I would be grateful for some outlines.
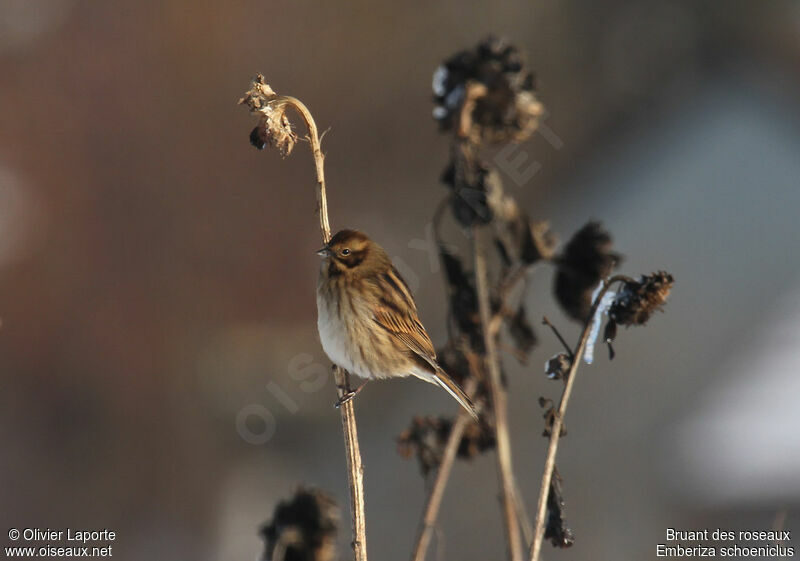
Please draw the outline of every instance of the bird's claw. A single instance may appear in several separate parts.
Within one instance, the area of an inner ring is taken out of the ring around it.
[[[338,409],[343,405],[351,401],[355,397],[357,392],[351,391],[344,394],[335,402],[334,407]]]
[[[339,399],[335,402],[334,407],[338,409],[343,405],[353,400],[357,394],[361,391],[366,384],[366,381],[354,390],[350,390],[341,395]]]

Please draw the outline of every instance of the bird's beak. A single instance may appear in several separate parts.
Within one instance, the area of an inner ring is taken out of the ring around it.
[[[331,254],[330,250],[326,245],[315,253],[321,257],[329,257]]]

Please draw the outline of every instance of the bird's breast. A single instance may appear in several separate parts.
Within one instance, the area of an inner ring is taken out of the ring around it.
[[[349,358],[347,337],[348,338],[347,328],[342,319],[340,302],[320,287],[317,293],[318,318],[317,323],[320,339],[323,349],[332,362],[348,370],[352,370],[352,364]]]
[[[379,378],[408,375],[410,365],[398,342],[375,322],[368,291],[358,289],[356,284],[342,282],[341,277],[333,278],[323,274],[320,278],[317,291],[318,331],[323,349],[332,362],[363,378]]]

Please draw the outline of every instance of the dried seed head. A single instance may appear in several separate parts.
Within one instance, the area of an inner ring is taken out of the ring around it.
[[[405,458],[417,457],[423,476],[426,476],[440,464],[453,423],[452,419],[441,417],[428,417],[414,417],[410,427],[398,436],[398,452]],[[478,423],[471,423],[466,426],[456,456],[463,459],[470,459],[495,447],[494,432],[489,424],[483,419]]]
[[[263,526],[260,533],[265,542],[264,561],[270,561],[279,559],[301,561],[332,561],[336,556],[336,537],[339,520],[339,510],[334,499],[324,491],[310,488],[299,488],[291,500],[280,502],[275,509],[272,520]]]
[[[286,105],[265,81],[264,76],[259,74],[251,82],[251,88],[238,103],[249,107],[250,112],[258,117],[258,125],[250,132],[250,143],[260,150],[268,146],[278,149],[283,157],[289,155],[297,142],[297,138],[285,113]]]
[[[545,372],[548,378],[556,380],[566,379],[571,364],[571,360],[567,354],[563,353],[559,353],[554,356],[545,363]]]
[[[592,293],[602,278],[606,278],[621,259],[619,255],[611,251],[612,238],[599,222],[589,222],[574,235],[565,248],[563,254],[556,258],[558,267],[555,283],[555,294],[559,303],[567,314],[578,321],[587,321],[592,305]]]
[[[251,131],[250,140],[252,145],[261,150],[268,146],[277,149],[283,157],[288,156],[292,151],[297,140],[296,134],[292,131],[290,122],[284,113],[280,110],[265,108],[260,117],[258,125]]]
[[[674,283],[673,276],[664,271],[659,271],[648,276],[641,276],[639,281],[626,282],[618,293],[608,312],[609,316],[615,323],[626,326],[635,325],[642,325],[646,323],[654,312],[662,309]]]
[[[439,122],[443,131],[464,125],[458,121],[462,105],[469,111],[469,130],[461,132],[466,136],[491,142],[522,141],[529,137],[536,128],[544,108],[534,96],[534,77],[526,67],[518,48],[503,39],[490,37],[480,42],[474,49],[461,51],[446,60],[434,71],[432,85],[436,106],[432,114]],[[470,84],[481,86],[479,96],[470,100]]]

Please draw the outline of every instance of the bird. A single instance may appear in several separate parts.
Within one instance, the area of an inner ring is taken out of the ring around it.
[[[414,376],[444,389],[477,421],[478,415],[475,406],[466,394],[438,363],[433,344],[418,316],[417,307],[411,291],[382,247],[358,230],[345,229],[336,233],[324,247],[317,252],[322,258],[317,288],[318,330],[323,350],[334,364],[366,380]],[[349,400],[364,386],[360,387],[342,399]]]

